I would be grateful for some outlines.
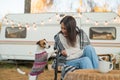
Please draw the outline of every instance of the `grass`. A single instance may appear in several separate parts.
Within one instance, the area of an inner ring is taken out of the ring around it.
[[[28,80],[28,76],[26,75],[22,75],[17,72],[16,69],[16,64],[14,63],[0,62],[0,72],[1,70],[0,75],[0,80]],[[48,70],[47,67],[46,67],[43,73],[39,75],[38,80],[54,80],[54,70]],[[20,69],[24,71],[29,73],[31,70],[32,66],[32,62],[28,63],[30,62],[26,63],[18,63],[18,65],[17,66],[21,68]],[[58,74],[58,80],[60,80],[60,74]]]
[[[4,61],[0,61],[0,68],[10,69],[15,68],[19,68],[17,67],[22,68],[26,68],[31,69],[33,65],[33,62],[30,61],[26,62],[28,61],[24,62],[18,61],[17,63],[15,62],[10,62]],[[50,60],[49,59],[48,64],[51,64],[53,62]],[[47,70],[48,69],[46,65],[45,69]]]
[[[20,67],[27,68],[31,68],[32,66],[32,62],[30,63],[22,63],[16,62],[18,63],[14,62],[10,62],[4,61],[0,61],[0,68],[9,68],[7,69],[12,68]]]
[[[0,62],[0,68],[15,68],[16,64],[8,63]]]

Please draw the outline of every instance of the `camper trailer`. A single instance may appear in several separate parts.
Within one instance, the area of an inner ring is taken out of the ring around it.
[[[62,18],[66,15],[69,15],[74,16],[77,22],[77,26],[82,29],[86,32],[91,42],[91,45],[93,45],[98,55],[99,54],[106,54],[111,53],[116,54],[120,53],[120,18],[117,14],[113,13],[41,13],[39,14],[9,14],[4,17],[2,21],[2,25],[0,31],[0,59],[3,60],[8,60],[12,59],[19,60],[34,60],[34,56],[36,48],[36,42],[41,39],[45,39],[52,45],[54,45],[54,36],[60,29],[60,25],[59,23]]]

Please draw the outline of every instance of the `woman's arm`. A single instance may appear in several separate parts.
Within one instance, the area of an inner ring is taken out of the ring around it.
[[[83,54],[82,50],[75,48],[77,49],[69,49],[63,50],[62,49],[61,54],[67,57],[66,60],[70,60],[80,58],[78,57],[82,56],[82,52]]]

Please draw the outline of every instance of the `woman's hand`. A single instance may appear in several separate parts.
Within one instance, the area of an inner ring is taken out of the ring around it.
[[[67,54],[65,50],[62,50],[61,53],[63,56],[67,56]]]

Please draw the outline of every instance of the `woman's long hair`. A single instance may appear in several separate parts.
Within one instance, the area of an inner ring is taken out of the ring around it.
[[[73,47],[75,46],[76,40],[76,34],[77,36],[76,27],[76,22],[74,18],[75,17],[69,16],[65,16],[60,22],[60,24],[63,23],[66,29],[67,33],[67,38],[66,36],[67,40],[68,45],[69,45]]]

